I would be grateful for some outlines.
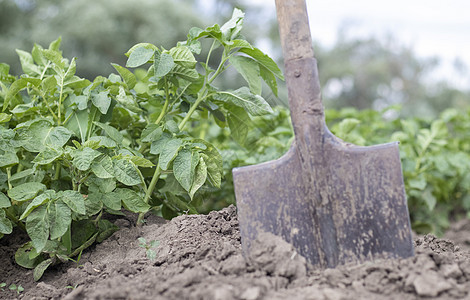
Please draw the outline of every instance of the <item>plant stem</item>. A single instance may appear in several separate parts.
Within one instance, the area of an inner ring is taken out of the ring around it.
[[[62,77],[61,80],[60,89],[58,105],[58,115],[57,113],[58,120],[58,124],[60,127],[61,123],[61,108],[63,93],[64,81],[64,77]]]
[[[103,210],[101,210],[99,214],[93,222],[95,225],[96,226],[98,226],[98,222],[99,222],[102,216],[103,212]]]
[[[222,55],[221,61],[217,69],[213,75],[211,76],[207,82],[207,84],[211,84],[219,74],[223,72],[226,68],[224,68],[224,66],[225,62],[231,57],[226,55],[226,53],[225,49]]]
[[[11,167],[7,167],[6,169],[7,173],[7,180],[9,189],[12,189],[12,186],[10,181],[11,175]]]
[[[161,174],[161,170],[162,171],[158,163],[149,186],[148,187],[144,198],[144,202],[147,203],[148,203],[155,187],[158,180]],[[143,224],[143,220],[145,213],[140,213],[138,217],[137,224],[137,225],[141,225]]]
[[[51,62],[49,61],[48,61],[45,67],[44,68],[44,69],[40,77],[41,81],[42,80],[46,72],[49,67]]]
[[[207,95],[203,96],[201,94],[191,108],[190,109],[184,118],[178,126],[180,131],[182,130],[187,122],[191,117],[191,116],[202,101],[207,98]],[[205,89],[204,88],[204,92],[203,95],[205,93]]]
[[[99,233],[97,231],[92,237],[79,247],[74,250],[69,256],[69,257],[73,257],[78,255],[85,249],[92,245],[98,236]]]
[[[63,245],[67,248],[67,253],[71,253],[72,251],[72,247],[71,230],[71,226],[69,226],[66,232],[62,237],[62,241]]]
[[[56,162],[56,166],[55,169],[56,167],[55,173],[54,180],[59,180],[60,176],[61,168],[60,162]]]
[[[208,53],[206,60],[206,66],[208,66],[211,54],[216,43],[216,40],[214,40]]]
[[[164,77],[165,91],[165,102],[161,112],[159,116],[155,122],[155,124],[159,124],[163,118],[166,113],[167,107],[168,109],[169,99],[169,90],[167,81],[166,77]]]

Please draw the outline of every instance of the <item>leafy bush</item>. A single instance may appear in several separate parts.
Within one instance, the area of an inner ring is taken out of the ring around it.
[[[47,49],[35,44],[30,53],[17,49],[24,74],[17,78],[9,74],[9,66],[0,64],[0,103],[3,108],[0,119],[0,236],[11,233],[14,225],[26,230],[31,240],[17,251],[15,259],[21,266],[34,269],[34,277],[37,281],[49,266],[58,262],[70,260],[95,242],[102,242],[118,228],[103,217],[103,213],[122,214],[121,208],[139,214],[138,223],[143,223],[144,214],[152,210],[168,219],[180,213],[196,213],[202,199],[202,191],[221,185],[223,173],[222,157],[217,149],[201,135],[204,124],[210,120],[221,126],[227,125],[236,140],[243,141],[248,133],[245,123],[251,116],[271,113],[272,109],[261,96],[262,80],[277,94],[276,76],[282,79],[282,73],[273,60],[240,36],[244,14],[235,8],[232,18],[224,26],[214,25],[205,29],[191,28],[187,40],[168,50],[146,43],[136,44],[127,53],[127,68],[138,68],[133,71],[113,63],[117,74],[96,78],[91,82],[75,75],[76,59],[64,59],[59,48],[61,39],[52,42]],[[230,66],[234,66],[250,86],[235,90],[220,90],[212,82]],[[200,55],[202,38],[212,42],[208,56],[199,63],[194,55]],[[207,64],[217,48],[221,54],[217,68],[213,69]]]

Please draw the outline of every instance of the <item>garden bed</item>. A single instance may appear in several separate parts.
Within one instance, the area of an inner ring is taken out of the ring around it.
[[[275,238],[265,240],[252,259],[248,261],[244,259],[241,253],[240,237],[235,207],[231,206],[218,212],[212,212],[208,215],[186,215],[178,217],[169,222],[153,216],[149,217],[145,226],[136,228],[133,217],[113,220],[121,229],[108,239],[84,252],[78,264],[72,262],[48,269],[39,283],[33,281],[32,271],[20,267],[14,263],[14,251],[22,243],[20,235],[14,234],[0,240],[0,281],[8,284],[0,294],[0,299],[93,299],[343,299],[413,299],[420,298],[457,299],[469,297],[470,283],[470,254],[468,250],[468,222],[461,222],[454,225],[448,235],[461,244],[429,235],[415,237],[415,257],[397,260],[384,260],[320,271],[307,268],[302,257],[294,256],[290,246]],[[159,241],[159,246],[149,249],[155,251],[155,258],[151,260],[152,253],[147,253],[145,248],[139,246],[142,236],[148,244],[154,240]],[[9,291],[8,286],[13,283],[23,286],[24,292]]]

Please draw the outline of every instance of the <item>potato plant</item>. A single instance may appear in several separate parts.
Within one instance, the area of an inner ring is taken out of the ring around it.
[[[15,258],[18,264],[27,268],[34,268],[34,278],[38,281],[50,265],[69,260],[94,243],[103,241],[119,228],[102,217],[106,214],[122,214],[122,209],[139,214],[138,223],[142,224],[146,213],[154,210],[168,219],[180,213],[197,213],[202,197],[200,191],[206,187],[220,187],[223,174],[223,159],[217,148],[195,132],[195,128],[211,120],[221,126],[227,125],[234,139],[242,142],[248,134],[247,121],[250,117],[272,113],[272,109],[261,95],[262,80],[274,93],[278,93],[276,80],[284,78],[276,63],[259,49],[253,46],[240,35],[244,14],[236,8],[232,17],[225,25],[191,29],[186,40],[169,49],[146,43],[136,44],[126,54],[128,58],[126,67],[113,64],[116,73],[90,81],[75,75],[77,58],[65,59],[60,50],[60,38],[45,48],[35,44],[31,52],[17,50],[24,74],[17,78],[9,73],[9,65],[0,64],[0,198],[0,236],[12,233],[15,226],[26,231],[31,240],[18,249]],[[223,90],[214,85],[214,80],[231,65],[243,76],[248,85],[235,90]],[[198,61],[203,39],[210,41],[211,45],[206,58]],[[221,52],[217,66],[213,69],[209,64],[210,57]]]

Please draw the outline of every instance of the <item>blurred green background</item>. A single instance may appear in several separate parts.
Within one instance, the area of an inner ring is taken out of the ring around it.
[[[0,61],[10,64],[13,74],[20,74],[20,64],[14,49],[30,50],[35,43],[46,45],[61,35],[64,57],[77,57],[77,75],[90,79],[113,71],[110,63],[125,64],[125,52],[133,45],[139,42],[149,42],[169,48],[180,40],[184,40],[189,28],[194,26],[203,27],[228,19],[235,5],[246,12],[244,34],[251,42],[270,54],[282,67],[282,54],[280,50],[275,12],[269,8],[251,1],[217,0],[211,1],[181,0],[0,0]],[[463,109],[469,106],[470,90],[454,87],[443,79],[430,81],[429,77],[438,69],[440,61],[435,57],[418,57],[412,49],[401,44],[399,38],[391,36],[363,38],[352,37],[349,30],[338,28],[337,44],[327,48],[316,42],[314,46],[318,60],[325,104],[326,108],[354,107],[360,109],[370,108],[379,110],[392,105],[401,105],[400,117],[417,116],[434,119],[446,108],[451,107]],[[229,71],[223,78],[221,84],[227,87],[236,87],[243,83],[242,79]],[[279,99],[273,95],[263,95],[273,104],[286,105],[285,89],[282,85]],[[465,66],[455,66],[465,71]]]

